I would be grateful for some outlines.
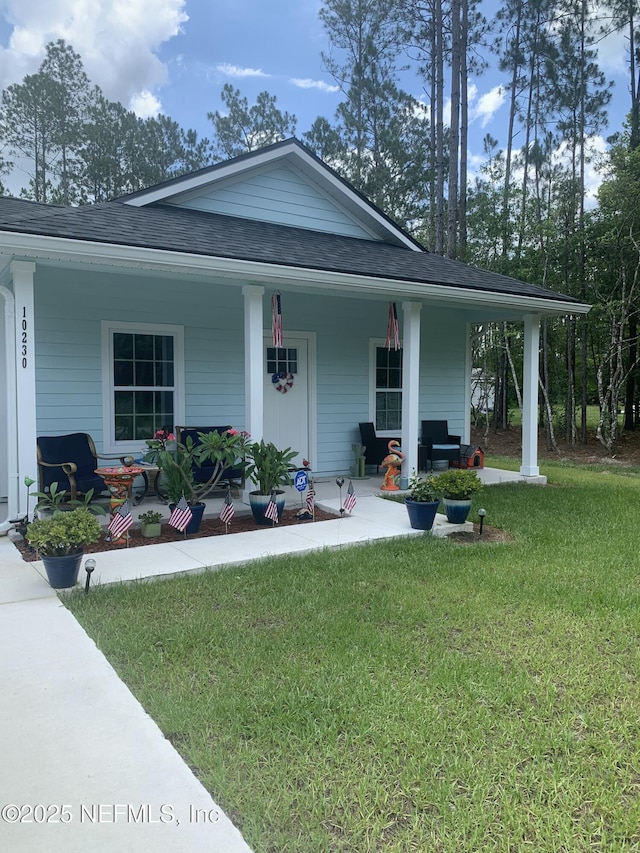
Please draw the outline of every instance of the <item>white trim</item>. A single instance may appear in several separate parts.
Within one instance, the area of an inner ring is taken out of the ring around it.
[[[522,436],[522,463],[520,469],[520,473],[525,476],[538,476],[539,472],[537,452],[538,452],[538,393],[539,359],[540,317],[536,315],[527,315],[524,319],[523,387]]]
[[[415,251],[420,251],[416,243],[349,186],[341,181],[330,169],[310,155],[294,141],[290,143],[256,151],[250,156],[244,156],[199,172],[137,193],[133,197],[121,199],[126,204],[140,208],[161,201],[179,204],[181,199],[192,197],[206,188],[255,171],[282,160],[288,162],[301,176],[310,178],[316,187],[321,186],[329,199],[338,204],[372,234],[389,238]]]
[[[377,363],[376,354],[377,347],[385,348],[386,342],[384,338],[369,338],[369,421],[376,425],[376,368]],[[376,430],[376,434],[380,437],[394,437],[398,435],[399,430]],[[403,383],[398,390],[402,398],[404,394],[404,368],[403,370]],[[403,350],[403,341],[401,337],[400,342],[400,349]],[[404,415],[404,408],[401,408],[402,416]],[[403,353],[403,369],[404,367],[404,351]],[[396,389],[383,389],[393,391]]]
[[[100,264],[119,268],[151,270],[183,275],[219,275],[242,284],[252,281],[296,288],[307,285],[330,292],[367,295],[375,294],[407,300],[416,299],[507,311],[511,319],[521,319],[523,314],[533,312],[545,315],[576,315],[589,313],[591,306],[587,304],[438,284],[382,278],[370,278],[365,276],[258,262],[128,246],[118,246],[93,242],[19,234],[4,231],[0,233],[0,250],[27,253],[36,258],[83,264]]]
[[[420,368],[421,303],[405,302],[402,304],[403,312],[402,409],[402,449],[404,456],[402,471],[403,476],[409,478],[413,471],[418,471],[419,415]]]
[[[294,339],[302,339],[307,341],[307,387],[308,427],[308,458],[311,470],[315,470],[317,462],[317,332],[299,331],[286,328],[283,334],[285,339],[283,346],[289,346],[286,342],[289,338]],[[263,352],[266,345],[272,346],[272,329],[264,329],[263,334]],[[261,376],[261,383],[265,378]]]
[[[37,481],[37,456],[36,445],[37,429],[36,416],[35,355],[34,273],[37,267],[34,263],[22,261],[11,261],[10,268],[13,279],[14,307],[14,337],[16,368],[16,416],[19,427],[17,435],[19,481],[23,481],[26,475]],[[19,514],[24,515],[27,509],[26,489],[20,488],[18,498]],[[23,355],[22,346],[26,346],[26,355]]]
[[[13,293],[4,286],[0,286],[0,295],[4,301],[4,342],[5,346],[4,359],[6,373],[5,394],[5,421],[3,426],[6,431],[7,517],[0,525],[0,534],[6,534],[11,528],[10,520],[18,518],[20,513],[19,507],[20,485],[18,462],[17,392],[16,383],[15,313],[15,302]],[[0,490],[6,485],[1,483]]]
[[[123,442],[116,442],[114,428],[113,395],[112,396],[113,384],[112,333],[120,331],[130,334],[139,333],[170,335],[174,337],[174,420],[175,424],[185,423],[185,368],[184,345],[184,327],[179,325],[138,323],[118,320],[101,320],[102,401],[103,417],[103,453],[140,453],[144,444],[140,440]]]
[[[264,427],[263,376],[263,365],[264,357],[262,340],[263,332],[263,305],[264,287],[255,285],[247,285],[243,287],[244,309],[244,361],[245,383],[245,430],[249,432],[253,441],[260,441],[263,436]]]

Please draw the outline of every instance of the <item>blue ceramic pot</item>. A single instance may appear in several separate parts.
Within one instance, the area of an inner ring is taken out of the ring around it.
[[[254,519],[257,524],[272,526],[273,523],[271,519],[265,517],[265,511],[270,499],[270,495],[263,495],[258,492],[250,492],[249,496],[250,504]],[[285,505],[285,495],[284,491],[277,490],[274,494],[275,501],[278,513],[278,519],[280,519]]]
[[[443,498],[443,502],[448,522],[456,524],[461,524],[466,521],[470,511],[471,505],[471,499],[463,500],[456,500],[447,498]]]
[[[206,505],[204,502],[199,502],[189,505],[192,513],[192,518],[186,528],[185,531],[187,535],[198,533]],[[171,503],[169,506],[170,511],[173,511],[175,504]]]
[[[405,503],[408,513],[410,524],[413,529],[424,530],[431,530],[433,525],[439,504],[439,500],[433,502],[417,501],[405,498]]]

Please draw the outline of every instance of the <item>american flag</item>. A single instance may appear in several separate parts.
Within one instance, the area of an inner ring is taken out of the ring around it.
[[[344,509],[348,512],[352,512],[355,507],[357,501],[355,491],[352,482],[350,480],[344,503]]]
[[[277,506],[272,493],[269,501],[265,510],[265,517],[271,520],[274,524],[279,522],[278,515],[278,511]]]
[[[311,485],[307,491],[306,500],[306,505],[307,511],[313,515],[314,511],[315,497],[315,491]]]
[[[279,292],[277,292],[272,295],[272,320],[273,342],[274,347],[282,347],[282,321],[281,296]]]
[[[385,346],[390,349],[392,341],[396,352],[400,347],[398,321],[396,305],[394,302],[389,302],[389,312],[387,333]]]
[[[114,539],[118,538],[128,530],[133,525],[133,520],[128,501],[125,500],[115,511],[109,524],[108,529]]]
[[[192,519],[192,512],[183,494],[171,513],[169,519],[169,524],[180,532],[184,531]]]
[[[228,490],[220,512],[220,518],[225,525],[229,524],[234,515],[235,511],[233,503],[231,499],[230,493]]]

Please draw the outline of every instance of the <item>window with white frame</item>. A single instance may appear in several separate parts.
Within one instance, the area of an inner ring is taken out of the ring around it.
[[[106,328],[108,359],[105,371],[108,376],[105,405],[105,438],[113,449],[126,449],[139,445],[161,428],[168,427],[173,429],[181,409],[182,340],[182,327],[154,326],[143,324],[117,324]]]
[[[377,342],[372,342],[371,353],[371,369],[373,380],[373,420],[377,432],[383,433],[387,432],[397,434],[402,428],[402,349],[395,350]]]

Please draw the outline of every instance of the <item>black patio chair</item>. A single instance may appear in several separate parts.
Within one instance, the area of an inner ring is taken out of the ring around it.
[[[434,462],[445,461],[449,463],[457,461],[460,457],[461,439],[459,435],[448,434],[448,422],[444,420],[422,420],[421,443],[419,447],[418,460],[420,470],[427,470]]]
[[[359,425],[361,441],[365,448],[365,465],[371,466],[375,465],[377,473],[382,460],[389,454],[388,445],[390,441],[395,440],[400,442],[400,438],[386,437],[377,437],[373,422],[361,422]]]

